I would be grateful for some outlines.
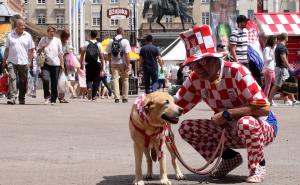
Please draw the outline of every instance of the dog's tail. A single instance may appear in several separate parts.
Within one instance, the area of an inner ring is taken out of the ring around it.
[[[156,148],[151,148],[150,154],[151,158],[154,162],[156,162],[158,158],[157,153],[155,149]]]

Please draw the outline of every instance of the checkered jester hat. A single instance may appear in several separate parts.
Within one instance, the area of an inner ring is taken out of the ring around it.
[[[196,27],[184,32],[180,33],[180,36],[183,41],[185,45],[186,51],[187,60],[183,63],[183,66],[188,65],[197,60],[207,57],[213,57],[220,58],[224,56],[226,54],[219,52],[217,52],[215,46],[214,40],[210,26],[206,25]]]

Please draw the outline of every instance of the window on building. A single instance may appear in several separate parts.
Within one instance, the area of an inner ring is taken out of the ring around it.
[[[57,15],[56,16],[56,23],[59,24],[64,24],[64,15],[63,14],[59,14]]]
[[[153,15],[151,13],[147,13],[146,16],[147,22],[149,23]]]
[[[172,23],[173,22],[173,18],[170,16],[165,16],[165,22],[168,23]]]
[[[64,4],[64,0],[56,0],[56,4]]]
[[[46,2],[46,0],[37,0],[37,4],[45,4]]]
[[[202,12],[202,24],[210,25],[209,24],[210,13],[208,12]]]
[[[190,6],[193,6],[194,0],[187,0],[187,4]]]
[[[119,2],[119,0],[110,0],[110,4],[118,4]]]
[[[93,4],[100,4],[100,0],[93,0],[92,3]]]
[[[192,18],[186,17],[184,19],[185,24],[186,23],[192,23]]]
[[[209,2],[209,0],[201,0],[201,3],[204,4],[210,3]]]
[[[40,24],[46,24],[46,15],[42,14],[38,15],[37,19],[37,23]]]
[[[129,4],[133,4],[137,3],[137,0],[129,0]]]
[[[111,19],[111,26],[118,26],[119,24],[119,20],[117,19]]]
[[[92,16],[92,26],[99,26],[100,24],[100,14],[98,13],[93,13]]]
[[[27,4],[28,4],[28,0],[24,0],[24,3]]]
[[[248,17],[249,19],[253,19],[254,17],[254,10],[248,10],[247,14],[248,12]]]

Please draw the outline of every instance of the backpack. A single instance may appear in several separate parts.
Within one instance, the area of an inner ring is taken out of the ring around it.
[[[113,41],[111,47],[111,52],[114,57],[122,57],[123,55],[123,51],[121,51],[122,46],[121,45],[121,41],[123,38],[118,39],[118,40],[115,38],[113,38]]]
[[[98,58],[100,54],[99,47],[98,49],[97,43],[99,42],[94,43],[90,41],[88,41],[89,43],[87,47],[85,55],[85,59],[86,63],[90,64],[91,63],[96,63],[98,62]]]

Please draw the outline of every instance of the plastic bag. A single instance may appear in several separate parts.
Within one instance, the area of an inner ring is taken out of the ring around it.
[[[39,53],[36,58],[37,65],[40,67],[43,67],[46,59],[46,56],[45,51],[44,53],[43,51]]]
[[[87,87],[86,80],[86,74],[84,69],[79,69],[77,70],[78,78],[78,83],[80,88],[86,88]]]
[[[36,96],[36,91],[35,80],[35,76],[33,76],[37,74],[31,73],[29,71],[28,75],[27,88],[27,93],[28,95],[34,97],[32,96]]]
[[[58,88],[58,93],[64,93],[66,92],[68,87],[67,82],[67,78],[64,72],[61,72],[60,77],[59,75],[57,90]]]

